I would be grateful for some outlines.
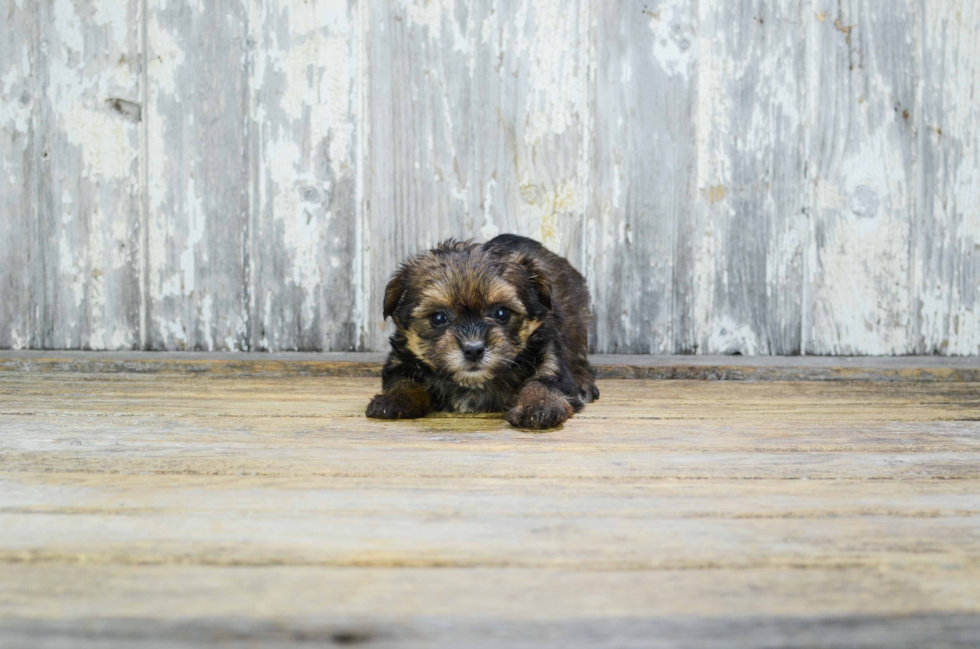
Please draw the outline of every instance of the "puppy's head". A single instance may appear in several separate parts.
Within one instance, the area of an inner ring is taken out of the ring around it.
[[[551,306],[551,286],[531,257],[516,253],[502,253],[471,242],[447,241],[436,248],[410,259],[393,276],[386,288],[383,316],[391,316],[412,353],[436,372],[444,373],[460,384],[475,387],[495,377],[508,372]]]

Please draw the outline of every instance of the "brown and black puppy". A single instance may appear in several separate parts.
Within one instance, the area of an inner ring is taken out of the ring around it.
[[[391,350],[382,374],[383,392],[371,399],[366,416],[391,419],[423,417],[431,410],[467,413],[507,411],[506,420],[516,427],[537,429],[557,426],[599,396],[587,358],[587,339],[590,317],[588,292],[583,277],[565,260],[529,238],[503,234],[484,244],[448,241],[407,261],[392,277],[385,292],[384,317],[392,316],[397,329],[391,340]]]

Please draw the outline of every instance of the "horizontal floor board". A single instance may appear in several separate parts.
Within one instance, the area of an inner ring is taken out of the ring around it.
[[[5,471],[56,472],[74,471],[104,474],[146,473],[155,474],[356,477],[373,476],[410,478],[421,477],[463,478],[470,477],[529,479],[545,478],[569,480],[603,479],[625,483],[647,480],[764,479],[803,480],[975,480],[980,478],[980,453],[919,453],[898,457],[891,453],[865,454],[856,459],[847,455],[818,453],[798,454],[787,453],[719,454],[702,453],[630,454],[628,458],[591,458],[572,463],[562,462],[546,452],[534,455],[497,453],[472,456],[394,453],[385,458],[375,453],[285,452],[272,448],[254,457],[237,457],[233,449],[222,455],[195,456],[194,452],[158,453],[150,449],[134,449],[129,457],[101,452],[53,455],[38,452],[0,453]]]
[[[980,642],[980,621],[972,614],[921,614],[910,616],[876,616],[854,615],[779,618],[760,614],[743,618],[659,617],[601,620],[578,618],[543,622],[421,617],[398,621],[375,616],[355,619],[319,616],[300,620],[213,619],[167,620],[152,619],[30,620],[0,621],[0,642],[10,646],[29,646],[36,649],[127,649],[134,646],[155,649],[243,646],[274,649],[288,645],[327,647],[358,645],[374,647],[410,648],[505,647],[509,649],[568,648],[652,649],[770,647],[810,649],[863,649],[882,646],[892,649],[974,649]]]
[[[587,406],[575,419],[746,419],[777,420],[899,421],[980,420],[980,383],[775,382],[724,382],[625,380],[600,380],[601,400]],[[0,414],[71,414],[100,413],[118,416],[141,414],[156,416],[167,414],[213,417],[266,417],[329,416],[362,417],[369,398],[381,388],[376,378],[328,378],[224,379],[211,376],[135,375],[0,373]],[[438,413],[424,421],[429,422],[439,417]],[[466,421],[458,416],[451,416],[454,421]],[[501,419],[493,414],[482,418]]]
[[[980,540],[979,481],[916,481],[911,483],[819,481],[671,481],[625,485],[606,481],[480,480],[287,479],[252,476],[140,476],[13,473],[0,477],[4,506],[0,510],[0,563],[271,565],[476,567],[481,566],[568,567],[592,570],[747,568],[764,566],[806,569],[863,565],[896,568],[913,566],[976,567]]]
[[[817,615],[786,618],[758,615],[741,618],[659,617],[601,620],[580,618],[541,622],[531,621],[414,617],[406,620],[372,617],[355,619],[319,616],[300,620],[264,620],[233,618],[176,620],[142,619],[104,619],[59,621],[19,620],[0,623],[0,641],[11,646],[28,646],[39,649],[121,649],[136,646],[157,649],[220,647],[280,648],[286,645],[328,647],[358,645],[374,647],[410,648],[503,647],[514,649],[549,647],[568,648],[652,649],[770,647],[810,649],[863,649],[882,646],[892,649],[974,649],[980,642],[980,621],[971,614],[920,614],[911,616]]]
[[[864,614],[886,616],[980,611],[979,571],[968,569],[902,571],[859,567],[804,570],[754,568],[733,569],[640,571],[584,571],[522,568],[426,569],[421,568],[237,567],[169,565],[153,566],[0,564],[0,619],[16,616],[46,619],[92,617],[182,619],[191,617],[300,618],[326,614],[357,617],[383,612],[393,618],[421,615],[546,621],[582,617],[615,619],[664,615],[749,616],[760,614],[788,616]]]
[[[586,507],[594,515],[623,516],[655,514],[675,518],[789,518],[887,516],[912,517],[972,516],[978,513],[976,496],[980,485],[970,480],[845,481],[723,480],[610,481],[605,479],[491,478],[468,476],[461,478],[415,477],[409,486],[401,477],[354,477],[332,480],[316,476],[273,477],[245,475],[225,476],[1,472],[0,489],[4,495],[4,512],[97,513],[123,516],[146,511],[281,511],[284,501],[297,511],[376,515],[395,510],[406,515],[485,513],[505,514],[509,512],[558,518],[574,516],[579,507]],[[479,501],[479,509],[464,506]]]

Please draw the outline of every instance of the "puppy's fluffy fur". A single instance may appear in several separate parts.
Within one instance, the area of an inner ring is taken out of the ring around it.
[[[371,399],[366,416],[391,419],[422,417],[432,410],[468,413],[506,411],[506,420],[520,428],[546,428],[556,426],[600,396],[587,360],[587,339],[590,317],[585,279],[565,260],[529,238],[503,234],[482,245],[469,242],[448,241],[407,261],[392,277],[385,291],[384,316],[393,318],[396,328],[382,376],[383,392]]]

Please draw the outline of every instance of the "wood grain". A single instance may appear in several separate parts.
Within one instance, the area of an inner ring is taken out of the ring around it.
[[[133,481],[117,476],[107,490],[92,479],[74,489],[55,478],[55,486],[3,479],[4,488],[30,493],[34,505],[5,507],[0,514],[5,533],[0,542],[0,564],[270,566],[381,568],[504,568],[621,571],[874,568],[884,563],[911,572],[957,567],[978,575],[976,523],[980,511],[946,503],[941,509],[910,512],[870,506],[849,509],[821,503],[804,511],[770,512],[737,508],[710,490],[673,488],[673,495],[636,487],[628,509],[615,495],[582,496],[595,486],[587,482],[574,489],[541,489],[539,485],[501,481],[475,489],[458,481],[384,488],[373,481],[348,491],[312,482],[279,488],[252,481],[238,488],[218,482],[188,490],[156,480],[165,498],[147,497]],[[48,492],[81,491],[81,500],[62,507]],[[683,504],[701,498],[712,500],[717,511],[688,511]],[[738,484],[722,484],[732,494],[741,494]],[[788,496],[786,500],[807,507],[805,498]],[[745,544],[744,538],[767,539],[765,544]],[[949,500],[969,503],[971,494]]]
[[[33,274],[37,232],[35,183],[36,165],[34,134],[35,105],[34,70],[37,56],[34,39],[35,17],[33,7],[13,0],[1,0],[0,11],[6,26],[0,34],[0,215],[0,295],[0,349],[21,349],[38,346],[36,319],[36,280]]]
[[[812,15],[804,16],[808,34],[809,118],[813,124],[807,134],[807,170],[812,183],[807,281],[807,313],[804,352],[819,354],[849,354],[857,350],[870,354],[907,354],[913,352],[914,289],[910,266],[910,250],[918,168],[915,157],[918,76],[915,56],[921,25],[920,2],[899,2],[814,0]]]
[[[586,646],[683,646],[824,646],[969,646],[977,638],[980,607],[980,388],[979,384],[796,383],[601,381],[603,397],[558,430],[543,434],[513,430],[497,416],[432,416],[416,421],[369,421],[361,413],[378,379],[303,378],[0,372],[0,642],[38,646],[190,646],[204,642],[273,646],[350,644],[352,638],[382,646]]]
[[[579,572],[575,570],[500,568],[378,568],[371,571],[316,567],[270,567],[64,565],[58,564],[4,564],[0,589],[8,612],[34,622],[37,631],[58,629],[59,608],[48,597],[54,587],[61,592],[64,615],[68,623],[113,611],[116,625],[132,619],[151,627],[159,624],[215,626],[214,632],[236,624],[260,630],[266,620],[289,622],[287,628],[301,627],[303,621],[333,615],[334,625],[351,628],[372,612],[390,625],[394,618],[404,625],[412,618],[424,624],[427,617],[462,626],[467,619],[491,621],[501,627],[535,621],[556,634],[576,620],[608,621],[607,633],[616,633],[616,625],[645,620],[662,622],[660,615],[707,624],[720,619],[710,611],[730,610],[730,623],[802,624],[823,614],[825,623],[813,625],[828,633],[836,620],[843,628],[849,616],[881,617],[889,623],[959,610],[966,617],[978,601],[969,579],[977,573],[945,573],[811,568],[790,573],[782,569],[622,571]],[[799,598],[801,591],[818,595],[820,611],[808,610],[813,601]],[[104,593],[101,602],[89,597],[95,587]],[[3,630],[13,626],[9,618],[3,620]],[[690,606],[695,597],[704,605]]]
[[[593,2],[596,42],[591,164],[591,204],[587,222],[587,255],[585,271],[594,301],[593,349],[610,352],[669,353],[694,350],[681,333],[688,327],[692,278],[688,271],[691,222],[694,216],[696,93],[696,18],[689,2],[667,0],[652,3],[620,2]]]
[[[466,416],[436,415],[420,420],[386,422],[363,418],[364,405],[377,389],[377,379],[303,378],[277,379],[144,375],[88,377],[76,374],[5,374],[0,385],[0,416],[20,433],[0,442],[7,471],[123,473],[354,477],[423,475],[443,478],[458,477],[643,480],[726,478],[731,479],[851,479],[855,480],[974,479],[977,471],[976,419],[980,418],[976,384],[729,383],[622,381],[603,382],[604,397],[551,436],[513,431],[499,415]],[[554,453],[563,453],[562,462],[554,462]]]
[[[273,569],[273,574],[317,607],[314,614],[292,618],[288,610],[273,619],[241,619],[230,615],[191,619],[128,617],[62,620],[11,620],[3,622],[0,632],[12,644],[50,648],[151,646],[156,647],[198,647],[231,646],[247,642],[250,647],[272,648],[316,643],[325,647],[366,643],[381,647],[502,647],[528,649],[535,647],[681,648],[691,646],[713,648],[772,646],[806,649],[867,647],[869,643],[911,649],[922,647],[963,648],[974,646],[979,638],[975,614],[967,613],[884,614],[856,615],[845,612],[836,615],[719,617],[686,610],[679,614],[626,616],[630,610],[662,611],[660,593],[675,593],[694,580],[711,592],[719,590],[719,583],[704,584],[697,574],[684,571],[663,580],[658,573],[624,581],[621,574],[576,575],[571,578],[552,572],[520,572],[490,580],[482,573],[470,570],[459,574],[446,570],[425,583],[434,585],[431,600],[416,577],[401,569],[393,575],[375,573],[372,579],[350,579],[346,572],[305,569]],[[935,584],[868,574],[851,575],[833,571],[805,581],[800,588],[824,587],[845,604],[856,601],[845,595],[856,585],[867,601],[890,588],[912,593]],[[265,584],[245,578],[237,568],[232,575],[217,571],[182,572],[173,578],[170,592],[194,593],[178,602],[214,610],[213,584],[232,584],[236,591],[251,592]],[[736,573],[732,581],[755,592],[751,598],[731,594],[725,604],[748,600],[769,611],[777,596],[795,593],[777,576]],[[403,611],[429,611],[444,597],[464,606],[482,597],[478,616],[426,615],[406,620]],[[485,606],[487,600],[511,602],[526,611],[547,607],[555,615],[503,619]],[[113,580],[126,586],[138,602],[141,582],[155,574],[144,569]],[[382,609],[390,613],[360,612],[355,603],[376,593],[390,595]],[[259,605],[271,607],[282,601],[273,593],[264,594]],[[40,569],[36,574],[48,585],[61,575]],[[323,613],[322,608],[358,611],[348,615]],[[223,598],[228,605],[241,604],[241,599]],[[80,590],[87,584],[78,578],[72,584]]]
[[[386,344],[379,297],[392,270],[407,256],[450,236],[485,240],[503,231],[530,235],[569,258],[589,279],[596,310],[591,350],[604,353],[909,354],[967,355],[980,353],[977,178],[976,46],[980,17],[972,5],[954,0],[781,0],[777,2],[656,1],[398,0],[379,4],[352,0],[224,0],[191,7],[152,0],[6,2],[0,8],[9,28],[0,40],[0,144],[0,349],[383,351]]]
[[[712,354],[799,354],[801,349],[803,258],[806,242],[804,158],[803,153],[804,87],[806,54],[801,21],[807,3],[796,0],[733,3],[722,1],[699,2],[697,121],[697,218],[692,223],[690,265],[679,270],[692,278],[690,306],[693,329],[680,334],[689,351]]]
[[[355,121],[357,58],[353,34],[357,26],[355,5],[345,0],[322,0],[318,2],[250,2],[248,19],[251,47],[249,70],[251,167],[249,173],[252,197],[249,233],[250,350],[349,350],[358,344],[355,331],[356,181],[359,172],[355,154]]]
[[[980,382],[980,357],[824,357],[728,356],[602,355],[590,355],[590,362],[600,378],[618,378],[672,380],[819,381],[948,382]],[[237,377],[339,376],[344,377],[379,377],[386,354],[357,352],[293,353],[117,352],[92,352],[23,350],[0,352],[0,370],[41,372],[210,374]]]
[[[147,333],[143,346],[149,350],[247,350],[250,338],[249,326],[246,246],[249,202],[248,161],[249,145],[246,27],[248,6],[244,0],[225,0],[190,6],[149,2],[146,27],[147,68],[146,143],[146,187],[147,232],[145,305]]]
[[[980,348],[980,330],[975,325],[980,319],[980,201],[977,190],[980,179],[980,113],[975,94],[980,78],[980,9],[973,3],[937,2],[923,13],[922,78],[918,160],[922,180],[917,199],[917,230],[914,237],[913,271],[917,280],[918,313],[915,346],[916,353],[947,354],[971,354]]]
[[[36,2],[36,22],[39,45],[35,76],[37,108],[35,137],[37,246],[32,267],[22,267],[22,272],[32,273],[37,292],[36,346],[43,348],[96,349],[130,349],[139,348],[140,136],[140,54],[137,0],[128,0],[96,12],[69,2]]]

